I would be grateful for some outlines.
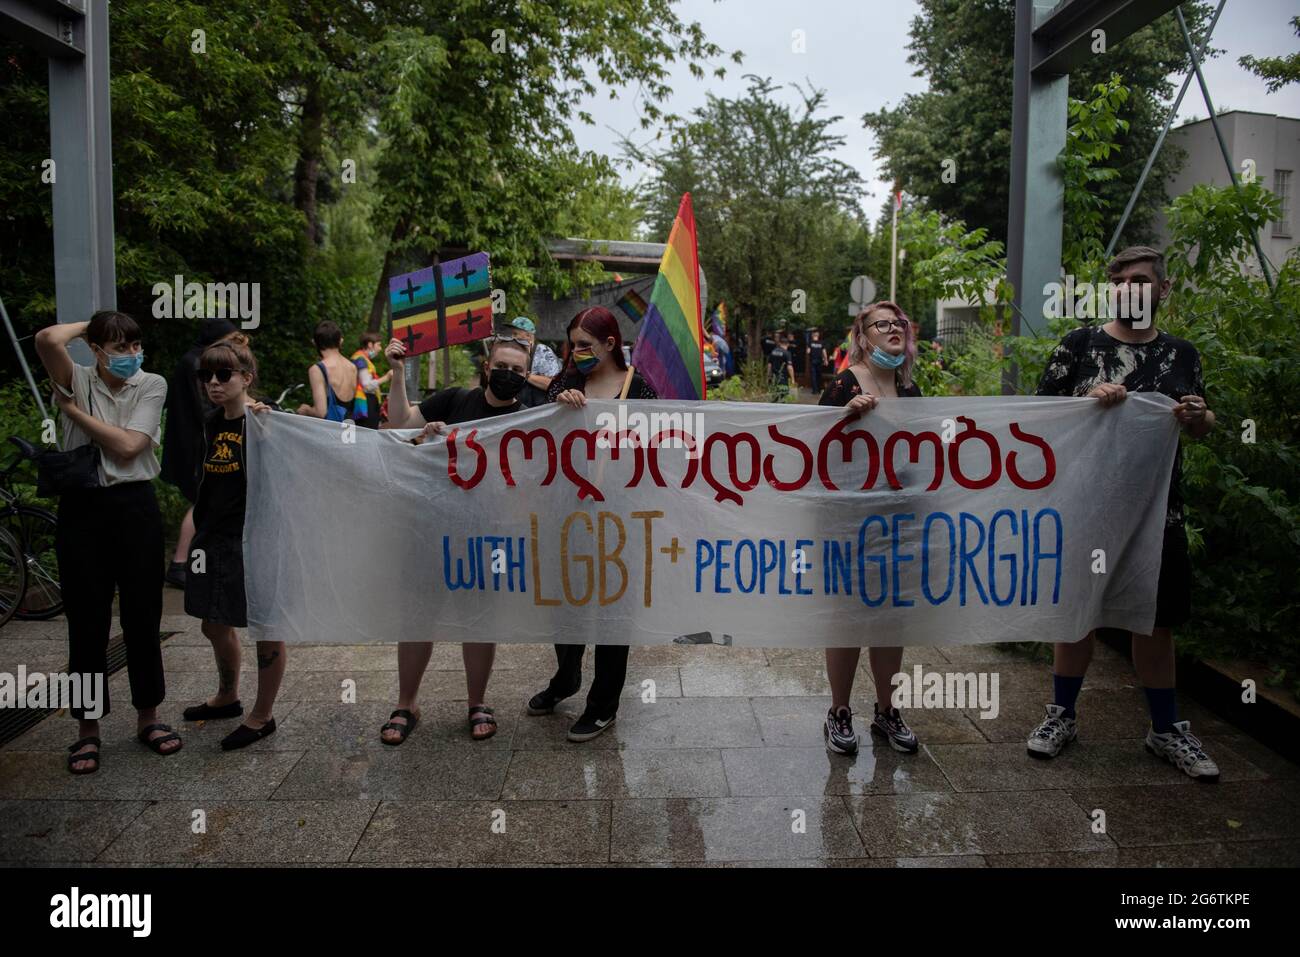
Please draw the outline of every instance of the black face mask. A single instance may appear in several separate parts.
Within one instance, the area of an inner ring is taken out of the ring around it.
[[[490,371],[488,385],[493,394],[499,399],[510,400],[516,398],[526,383],[526,377],[520,373],[510,369],[497,368]]]

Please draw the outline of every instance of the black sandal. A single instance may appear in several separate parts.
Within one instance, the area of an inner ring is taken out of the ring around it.
[[[138,732],[137,739],[157,754],[164,756],[169,756],[178,752],[183,748],[183,742],[180,736],[174,732],[172,728],[165,724],[157,723],[148,726]],[[161,750],[161,745],[172,740],[182,741],[181,746],[168,751]],[[149,735],[155,731],[164,731],[168,733],[156,738],[150,738]]]
[[[77,775],[94,773],[98,771],[100,762],[99,755],[99,749],[101,745],[101,739],[95,735],[80,740],[69,747],[68,769],[72,774]],[[77,755],[76,751],[88,745],[93,745],[96,749],[95,751]],[[80,762],[93,762],[93,767],[77,769],[72,766]]]
[[[221,741],[221,747],[223,751],[236,750],[247,746],[275,732],[277,726],[273,717],[261,729],[254,729],[243,723],[233,732]]]
[[[494,709],[481,705],[469,707],[469,725],[472,739],[476,741],[487,740],[495,734],[498,728],[494,715]],[[488,734],[480,736],[474,735],[473,732],[476,727],[490,724],[493,730]]]
[[[381,727],[381,740],[385,745],[397,746],[402,744],[419,723],[419,719],[410,710],[400,709],[393,711],[390,715],[390,720]],[[399,741],[391,741],[383,737],[383,731],[396,730],[400,735]],[[400,725],[391,721],[392,717],[402,717],[407,720],[405,725]]]

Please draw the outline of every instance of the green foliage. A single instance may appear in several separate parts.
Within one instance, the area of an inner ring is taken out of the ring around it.
[[[720,386],[710,389],[708,395],[709,400],[755,402],[773,402],[784,403],[797,401],[797,396],[791,393],[787,385],[773,381],[766,361],[760,357],[750,356],[742,365],[739,373],[724,380]]]
[[[666,238],[683,192],[692,192],[700,257],[707,271],[712,301],[726,300],[731,315],[751,337],[751,349],[757,346],[758,332],[784,322],[797,329],[805,325],[808,313],[791,311],[801,305],[814,315],[832,316],[834,302],[843,310],[848,288],[832,289],[838,264],[833,253],[839,243],[852,241],[854,227],[845,221],[846,212],[860,191],[860,176],[831,154],[845,141],[830,130],[839,117],[824,116],[825,91],[795,88],[796,106],[777,96],[782,88],[763,78],[751,77],[746,94],[732,100],[711,95],[665,149],[655,152],[624,144],[629,158],[649,165],[654,173],[642,196],[652,237]],[[806,303],[798,303],[796,290],[802,290]]]
[[[1257,57],[1250,55],[1241,56],[1238,62],[1244,68],[1266,80],[1268,93],[1274,93],[1288,84],[1300,81],[1300,51],[1283,57]],[[1290,23],[1296,34],[1300,37],[1300,16],[1291,18]]]
[[[1015,0],[918,0],[919,12],[912,22],[909,61],[929,83],[926,92],[906,95],[897,107],[865,114],[863,124],[877,136],[877,159],[911,196],[950,219],[989,229],[991,238],[1005,241],[1009,193]],[[1174,94],[1172,80],[1191,66],[1174,17],[1163,15],[1070,73],[1070,92],[1079,97],[1116,73],[1133,93],[1123,111],[1129,126],[1116,138],[1122,150],[1104,160],[1119,176],[1097,183],[1098,192],[1110,205],[1103,231],[1111,231],[1154,141]],[[1166,200],[1162,186],[1181,165],[1183,152],[1166,144],[1126,229],[1125,244],[1151,240],[1154,215]],[[1199,41],[1211,14],[1208,4],[1187,2],[1181,5],[1194,40]],[[944,159],[955,161],[955,176],[944,177]]]
[[[1069,213],[1064,222],[1062,260],[1067,272],[1078,272],[1084,263],[1099,262],[1105,254],[1104,228],[1111,203],[1099,187],[1119,179],[1119,169],[1105,164],[1121,149],[1115,138],[1129,129],[1129,122],[1118,115],[1130,96],[1117,73],[1107,81],[1093,86],[1091,100],[1068,100],[1068,124],[1065,148],[1057,159],[1064,183],[1064,204]]]

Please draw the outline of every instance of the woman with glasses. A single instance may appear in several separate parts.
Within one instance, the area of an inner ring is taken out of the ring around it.
[[[446,431],[447,426],[509,413],[523,409],[518,397],[525,384],[530,360],[529,350],[522,340],[500,335],[489,341],[485,387],[470,389],[453,387],[437,392],[416,405],[410,404],[405,394],[405,376],[399,373],[393,377],[389,395],[388,429],[423,429],[416,442]],[[381,729],[381,740],[388,745],[402,745],[422,716],[416,702],[421,682],[432,653],[433,642],[398,642],[399,695],[397,706]],[[498,731],[493,709],[485,705],[485,694],[495,655],[495,643],[462,643],[462,654],[466,675],[470,737],[477,742],[491,737]],[[406,346],[394,337],[384,352],[394,369],[405,359]]]
[[[239,692],[241,649],[236,629],[247,627],[242,546],[247,490],[244,450],[246,412],[266,412],[270,407],[255,400],[250,393],[258,367],[245,335],[237,333],[208,347],[200,358],[196,377],[215,410],[204,420],[205,451],[194,514],[196,533],[191,545],[185,585],[185,613],[202,620],[202,631],[212,645],[220,682],[216,694],[183,712],[186,721],[205,721],[240,717],[243,713]],[[220,743],[225,751],[243,748],[276,732],[272,710],[286,667],[286,643],[260,640],[256,644],[258,668],[257,698],[248,717]]]
[[[870,412],[880,402],[922,395],[910,376],[917,350],[911,322],[898,305],[883,300],[867,307],[859,313],[849,334],[848,366],[829,383],[818,404],[825,406],[842,406],[848,414],[857,417]],[[825,651],[827,672],[833,700],[822,728],[828,749],[839,754],[857,754],[858,744],[849,701],[861,651],[860,647],[828,647]],[[902,669],[903,647],[870,647],[868,655],[877,694],[871,732],[882,737],[897,751],[914,754],[919,748],[918,740],[890,700],[894,676]]]

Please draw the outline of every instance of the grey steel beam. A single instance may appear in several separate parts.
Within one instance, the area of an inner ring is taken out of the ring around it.
[[[1056,158],[1064,147],[1067,122],[1068,76],[1035,75],[1030,68],[1035,47],[1034,26],[1052,9],[1052,0],[1017,0],[1016,8],[1010,193],[1007,255],[1009,279],[1014,288],[1012,334],[1038,334],[1042,313],[1042,290],[1045,285],[1058,279],[1061,265],[1064,189]],[[1004,384],[1004,393],[1014,392],[1014,372]]]
[[[1034,47],[1031,69],[1034,74],[1063,75],[1099,55],[1093,52],[1095,30],[1104,30],[1105,45],[1108,49],[1161,15],[1175,8],[1180,0],[1065,0],[1041,16],[1033,31]]]
[[[49,65],[50,138],[55,177],[52,198],[53,215],[55,284],[58,322],[86,321],[94,311],[116,307],[109,81],[109,14],[106,0],[93,0],[84,18],[85,58],[50,58]],[[80,361],[89,361],[89,351],[82,349],[73,355]]]
[[[0,35],[8,36],[51,58],[82,58],[85,54],[85,0],[0,0]],[[95,5],[106,6],[107,0],[92,0]]]

